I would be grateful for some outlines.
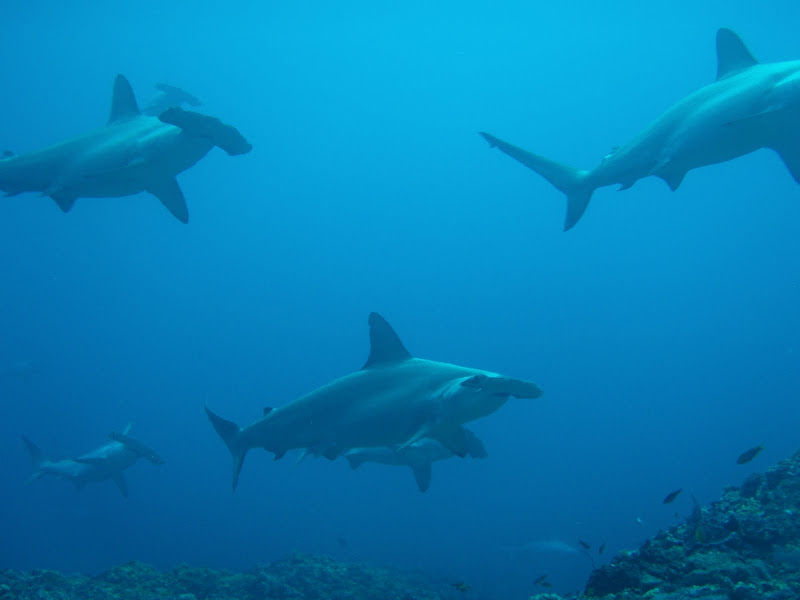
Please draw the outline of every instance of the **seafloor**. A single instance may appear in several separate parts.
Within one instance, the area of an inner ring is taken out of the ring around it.
[[[635,551],[619,553],[610,563],[592,571],[583,596],[571,596],[604,600],[673,600],[694,599],[717,600],[800,600],[800,451],[763,473],[751,475],[740,487],[726,488],[721,499],[705,509],[696,504],[692,515],[683,523],[655,536]],[[127,563],[97,576],[64,575],[53,571],[0,571],[0,600],[93,600],[97,599],[144,600],[288,600],[313,599],[364,600],[437,600],[457,597],[476,598],[466,587],[455,589],[385,569],[337,562],[327,557],[296,555],[240,574],[184,565],[165,572],[141,563]],[[568,600],[555,594],[538,594],[530,600]]]

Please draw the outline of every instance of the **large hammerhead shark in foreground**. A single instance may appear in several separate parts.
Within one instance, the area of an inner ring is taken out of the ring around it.
[[[280,458],[290,449],[303,449],[305,453],[320,455],[332,460],[349,449],[397,446],[401,450],[425,438],[436,440],[455,455],[465,457],[473,446],[472,435],[461,425],[497,411],[510,397],[537,398],[543,393],[536,384],[486,371],[412,357],[390,325],[378,313],[371,313],[369,319],[371,349],[368,359],[361,369],[331,382],[279,408],[267,408],[260,420],[244,429],[205,408],[211,423],[228,448],[233,458],[233,487],[235,491],[245,454],[252,448],[261,447]]]
[[[762,148],[770,148],[778,153],[796,181],[800,184],[800,60],[765,64],[759,64],[736,33],[724,28],[718,31],[716,41],[718,60],[717,79],[674,105],[629,142],[606,157],[591,171],[576,169],[526,151],[486,133],[480,133],[490,144],[541,175],[567,196],[567,212],[564,229],[571,229],[582,216],[595,189],[620,183],[621,190],[630,188],[637,180],[652,175],[662,178],[674,192],[689,170],[734,159]]]
[[[0,161],[0,189],[10,196],[26,192],[39,192],[53,199],[63,212],[68,212],[79,197],[122,197],[146,191],[157,197],[178,220],[187,224],[189,216],[184,197],[175,177],[196,163],[216,145],[231,155],[243,154],[251,151],[251,146],[236,129],[212,117],[172,107],[155,117],[144,114],[139,110],[132,88],[125,77],[117,75],[114,83],[110,119],[105,127],[41,150],[21,155],[8,155]]]

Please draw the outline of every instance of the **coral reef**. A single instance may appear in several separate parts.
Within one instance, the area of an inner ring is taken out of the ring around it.
[[[762,473],[749,476],[740,487],[726,487],[720,500],[705,509],[696,504],[692,515],[683,523],[660,533],[643,544],[638,551],[621,553],[612,562],[593,571],[586,584],[585,597],[604,600],[680,600],[684,599],[725,600],[787,600],[800,598],[800,450],[793,456]],[[533,596],[538,600],[553,599],[553,594]]]
[[[0,600],[262,600],[320,600],[324,599],[351,600],[439,600],[442,595],[425,584],[390,570],[336,562],[328,557],[292,555],[285,559],[240,574],[189,566],[181,566],[164,572],[138,562],[127,563],[97,576],[67,576],[52,571],[38,570],[24,573],[8,570],[0,571]]]

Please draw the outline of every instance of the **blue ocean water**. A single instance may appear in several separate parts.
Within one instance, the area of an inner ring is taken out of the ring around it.
[[[588,169],[676,101],[715,77],[714,34],[721,25],[735,29],[761,61],[800,59],[795,27],[800,4],[735,2],[671,3],[669,9],[646,3],[229,3],[8,3],[0,11],[0,50],[3,54],[0,147],[29,152],[105,123],[114,75],[125,73],[143,104],[158,80],[180,85],[203,100],[201,110],[236,126],[255,147],[250,154],[232,158],[217,150],[179,177],[193,221],[184,227],[148,195],[119,199],[81,199],[68,215],[33,193],[5,199],[0,206],[0,457],[0,567],[98,571],[131,558],[165,566],[186,562],[239,569],[300,550],[427,571],[495,595],[532,593],[534,577],[547,572],[557,591],[577,590],[592,566],[577,539],[608,546],[598,564],[671,524],[691,510],[691,492],[702,502],[797,449],[800,330],[800,190],[776,155],[768,150],[690,173],[677,193],[652,178],[625,192],[599,190],[578,227],[562,234],[564,197],[543,180],[488,146],[476,133],[482,129],[559,161]],[[431,490],[420,495],[407,469],[367,465],[353,473],[343,460],[274,461],[268,453],[250,452],[236,495],[230,493],[230,457],[205,417],[203,404],[240,424],[360,366],[367,353],[367,314],[383,313],[416,356],[489,369],[538,382],[546,393],[538,400],[516,400],[471,427],[487,445],[489,458],[435,463]],[[126,472],[131,496],[125,501],[110,481],[76,493],[68,483],[48,478],[23,486],[32,470],[19,434],[25,433],[53,457],[75,456],[100,444],[131,421],[133,435],[168,459],[160,468],[141,462]],[[753,464],[735,465],[738,453],[761,442],[766,448]],[[681,486],[685,491],[672,506],[660,503],[665,494]]]

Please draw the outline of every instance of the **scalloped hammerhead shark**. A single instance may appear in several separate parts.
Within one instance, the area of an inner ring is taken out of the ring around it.
[[[430,486],[432,474],[432,462],[448,459],[456,455],[437,441],[429,438],[424,438],[410,445],[402,447],[355,448],[346,451],[344,455],[350,466],[354,470],[360,467],[363,463],[368,462],[394,466],[406,466],[411,469],[420,492],[426,492]],[[465,429],[467,437],[467,453],[470,457],[482,459],[488,456],[482,441],[472,432]]]
[[[139,109],[132,89],[125,76],[117,75],[114,83],[110,117],[105,127],[38,151],[20,155],[7,154],[0,161],[0,188],[9,197],[25,192],[38,192],[53,199],[63,212],[69,212],[79,197],[123,197],[146,191],[157,197],[173,216],[183,223],[188,223],[189,215],[183,194],[176,180],[176,175],[194,165],[216,145],[231,155],[248,153],[252,147],[235,128],[209,116],[172,107],[155,116],[144,115]]]
[[[28,480],[29,483],[46,475],[51,475],[61,479],[72,481],[78,491],[81,491],[86,484],[108,480],[113,480],[124,497],[128,498],[128,490],[123,473],[127,469],[143,458],[156,465],[164,464],[165,460],[154,451],[128,436],[130,425],[121,433],[115,431],[108,435],[111,441],[83,455],[73,458],[57,460],[50,460],[39,447],[23,435],[22,439],[33,461],[34,473]]]
[[[266,408],[261,419],[244,429],[218,416],[206,407],[207,414],[214,428],[229,449],[233,459],[233,487],[235,491],[244,459],[249,449],[260,447],[275,454],[276,460],[292,449],[302,449],[304,454],[322,455],[332,460],[352,448],[397,447],[402,450],[425,438],[436,440],[454,454],[464,458],[470,450],[471,437],[462,424],[488,415],[500,408],[511,397],[526,399],[539,397],[542,393],[536,384],[486,371],[412,357],[390,325],[378,313],[370,313],[369,320],[370,352],[367,361],[361,369],[333,381],[279,408]]]
[[[716,43],[718,64],[716,81],[694,92],[671,107],[633,139],[604,158],[599,165],[590,171],[573,168],[529,152],[486,133],[480,133],[490,144],[539,174],[567,196],[567,213],[563,230],[571,229],[582,216],[596,188],[619,184],[621,190],[630,188],[637,180],[653,175],[662,178],[673,191],[677,190],[689,170],[727,161],[767,147],[778,153],[796,181],[800,181],[800,60],[762,64],[755,59],[738,35],[724,27],[717,32]]]

